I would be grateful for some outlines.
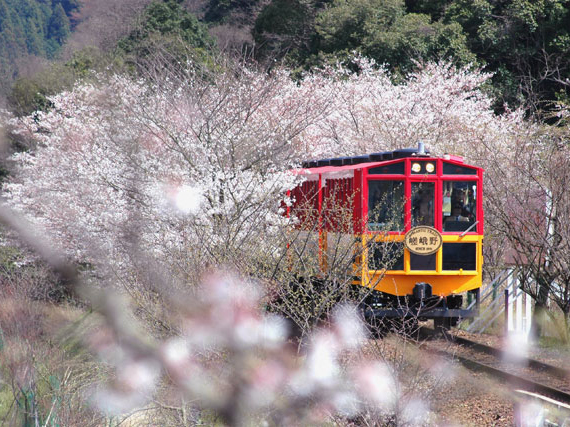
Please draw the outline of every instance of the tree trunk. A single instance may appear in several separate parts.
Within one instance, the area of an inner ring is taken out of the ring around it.
[[[535,305],[532,320],[529,339],[530,338],[531,342],[535,342],[539,340],[543,332],[543,327],[547,318],[547,305],[549,290],[548,283],[542,278],[537,278],[539,286],[537,298],[535,300]]]
[[[535,302],[534,312],[533,313],[531,326],[529,334],[529,338],[531,342],[537,342],[542,335],[543,331],[543,326],[547,316],[547,309],[546,305]]]

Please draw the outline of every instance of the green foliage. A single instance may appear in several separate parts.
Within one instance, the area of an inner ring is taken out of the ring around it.
[[[261,11],[255,23],[253,31],[254,38],[258,46],[258,52],[260,55],[274,58],[283,56],[288,53],[292,56],[299,54],[299,51],[305,51],[309,50],[310,41],[313,30],[313,20],[311,14],[311,6],[302,0],[274,0],[265,7]]]
[[[82,78],[87,77],[90,71],[95,70],[99,71],[108,67],[112,62],[112,57],[102,52],[98,49],[93,47],[87,47],[74,53],[71,59],[65,63],[65,67],[74,73],[75,77]]]
[[[243,21],[243,17],[248,17],[253,14],[253,10],[257,7],[259,0],[211,0],[206,8],[205,17],[206,22],[217,23],[224,23],[231,20],[232,16],[239,16]]]
[[[259,33],[271,31],[276,34],[283,35],[293,35],[297,33],[303,22],[308,11],[307,6],[300,1],[294,0],[275,0],[265,7],[260,14],[255,25],[255,33]]]
[[[38,0],[0,0],[0,73],[2,80],[0,91],[6,93],[11,84],[18,74],[17,60],[27,55],[34,55],[52,58],[57,54],[61,46],[70,34],[70,24],[69,17],[78,7],[78,2],[74,0],[54,0],[50,2]]]
[[[499,98],[499,104],[505,102],[516,106],[524,102],[532,113],[547,107],[546,102],[556,98],[556,93],[560,91],[568,93],[568,85],[560,84],[570,76],[570,47],[568,36],[570,27],[569,6],[568,0],[542,0],[538,1],[514,0],[499,3],[485,0],[460,0],[452,3],[444,12],[444,22],[458,22],[467,34],[469,47],[495,75],[493,79],[494,92]]]
[[[8,100],[11,110],[20,116],[29,114],[34,111],[41,110],[46,110],[49,106],[49,102],[46,97],[47,92],[48,92],[43,84],[35,78],[18,78],[15,82],[8,97]]]
[[[161,36],[166,38],[177,39],[194,48],[201,49],[207,49],[214,45],[213,39],[209,36],[206,26],[198,21],[196,17],[183,9],[179,3],[173,0],[168,0],[164,2],[153,2],[146,8],[141,20],[140,25],[127,37],[119,42],[118,47],[127,53],[145,53],[148,40],[154,37]]]
[[[63,43],[68,36],[70,32],[70,25],[69,20],[62,5],[58,4],[54,9],[53,13],[50,18],[48,28],[48,38],[56,41],[59,45],[63,44]]]
[[[80,8],[80,0],[61,0],[53,2],[56,3],[60,3],[63,8],[64,9],[66,14],[69,15]]]
[[[13,273],[17,269],[16,262],[21,261],[23,257],[20,250],[12,246],[0,246],[0,272]],[[0,330],[0,336],[2,335],[1,328]]]
[[[322,40],[322,48],[329,51],[351,49],[355,49],[362,45],[365,39],[369,38],[371,33],[382,31],[388,33],[398,19],[404,15],[404,4],[402,0],[334,0],[331,5],[318,15],[316,22],[316,29]]]
[[[30,77],[16,78],[16,71],[12,70],[15,80],[9,91],[7,98],[10,109],[17,115],[27,115],[35,111],[50,109],[49,96],[71,88],[77,79],[89,78],[91,70],[102,70],[108,68],[124,68],[124,62],[137,62],[156,53],[160,49],[167,51],[173,62],[181,61],[191,52],[197,57],[206,56],[205,52],[213,46],[214,42],[207,33],[207,28],[192,15],[184,10],[177,1],[171,0],[164,2],[153,2],[145,10],[139,26],[127,37],[119,42],[118,55],[103,53],[94,48],[86,48],[75,53],[66,64],[54,63]],[[69,33],[70,29],[69,22],[65,14],[65,10],[73,10],[76,1],[61,1],[54,5],[54,11],[49,22],[44,24],[45,30],[49,36],[48,43],[43,45],[43,53],[56,52]],[[9,9],[1,7],[7,0],[0,0],[0,16]],[[3,68],[10,73],[9,63]],[[0,40],[8,34],[0,32]],[[0,54],[2,51],[2,44],[0,44]]]
[[[95,48],[86,48],[75,53],[69,61],[63,64],[55,62],[45,69],[40,71],[31,77],[21,77],[16,79],[7,97],[8,105],[11,111],[18,116],[24,116],[39,110],[44,112],[52,106],[47,97],[72,88],[77,79],[88,79],[92,70],[102,70],[113,64],[113,58],[104,54]]]
[[[439,60],[443,59],[456,61],[459,65],[475,63],[476,59],[467,46],[467,39],[460,25],[456,23],[433,22],[427,14],[406,13],[404,2],[400,0],[334,0],[332,4],[318,15],[316,22],[317,32],[321,39],[320,48],[328,53],[339,52],[348,53],[354,50],[359,50],[365,55],[373,58],[378,62],[387,64],[394,70],[408,71],[412,69],[416,61]]]
[[[14,399],[12,392],[8,384],[0,384],[0,419],[7,419],[8,416],[13,405]]]
[[[155,1],[148,5],[144,12],[136,29],[117,43],[117,55],[123,58],[132,69],[141,71],[145,69],[156,67],[161,69],[165,66],[176,70],[180,64],[185,64],[188,57],[192,57],[195,61],[204,63],[208,62],[208,55],[215,47],[215,41],[209,36],[206,25],[202,23],[193,15],[182,8],[179,1],[167,0],[163,2]]]

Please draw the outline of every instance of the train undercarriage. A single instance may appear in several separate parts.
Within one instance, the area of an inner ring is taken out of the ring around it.
[[[360,305],[362,315],[367,323],[371,325],[377,325],[385,320],[393,325],[393,320],[401,319],[403,322],[422,321],[433,319],[435,328],[446,329],[456,325],[460,319],[475,318],[479,312],[479,289],[470,292],[476,303],[468,308],[463,308],[463,295],[452,295],[444,297],[431,294],[431,286],[427,283],[417,283],[412,294],[404,296],[397,296],[373,290]]]

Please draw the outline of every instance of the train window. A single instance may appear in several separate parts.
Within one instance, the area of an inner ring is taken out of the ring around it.
[[[399,163],[394,163],[373,168],[368,169],[368,174],[374,174],[372,175],[381,174],[398,174],[403,175],[405,172],[405,162],[397,162]]]
[[[426,226],[434,226],[434,207],[435,183],[431,182],[412,182],[412,227],[423,225]]]
[[[402,242],[394,242],[387,241],[383,242],[373,242],[370,247],[368,264],[370,270],[380,270],[384,269],[389,270],[404,270],[404,248]]]
[[[446,175],[477,175],[477,170],[474,168],[472,168],[444,162],[443,165],[443,174]]]
[[[404,226],[404,208],[405,204],[404,185],[404,181],[390,180],[370,180],[368,183],[368,229],[372,231],[402,231]]]
[[[426,255],[421,255],[415,254],[410,252],[410,270],[417,271],[432,271],[436,270],[436,254]]]
[[[476,221],[477,209],[476,210],[477,202],[476,198],[477,192],[477,186],[476,182],[470,181],[443,181],[442,190],[442,210],[443,226],[442,230],[445,232],[457,232],[464,231],[471,229],[470,231],[476,232],[474,225]]]
[[[442,269],[447,271],[452,270],[457,270],[461,269],[466,270],[476,270],[476,243],[443,243],[442,248]]]

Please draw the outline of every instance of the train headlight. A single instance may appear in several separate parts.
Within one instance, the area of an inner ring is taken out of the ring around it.
[[[419,163],[413,163],[411,168],[412,172],[417,173],[419,173],[421,170],[421,164]]]
[[[433,173],[435,169],[435,165],[432,163],[427,163],[426,166],[426,171],[429,173]]]

